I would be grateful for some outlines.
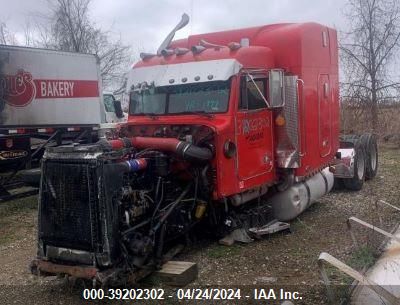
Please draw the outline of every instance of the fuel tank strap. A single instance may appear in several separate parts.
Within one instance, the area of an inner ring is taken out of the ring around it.
[[[322,169],[319,173],[321,174],[324,180],[325,184],[325,193],[328,193],[329,191],[329,185],[328,180],[323,170]]]
[[[311,191],[309,185],[308,186],[307,181],[304,181],[303,183],[307,191],[307,205],[308,207],[311,203]]]

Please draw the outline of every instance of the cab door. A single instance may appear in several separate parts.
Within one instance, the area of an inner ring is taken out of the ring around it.
[[[251,187],[252,183],[258,184],[263,183],[274,178],[273,169],[274,165],[273,158],[272,115],[272,111],[267,108],[267,105],[258,91],[258,88],[266,97],[267,77],[255,77],[254,82],[242,75],[240,85],[240,99],[236,119],[237,164],[237,172],[241,188],[246,187]]]

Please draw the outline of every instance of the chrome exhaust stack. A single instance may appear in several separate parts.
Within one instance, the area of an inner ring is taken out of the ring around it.
[[[181,18],[181,19],[177,25],[174,28],[167,36],[164,40],[159,47],[157,51],[157,55],[162,55],[162,51],[166,49],[170,46],[170,44],[173,39],[176,32],[186,26],[189,22],[189,16],[185,13],[184,13]]]

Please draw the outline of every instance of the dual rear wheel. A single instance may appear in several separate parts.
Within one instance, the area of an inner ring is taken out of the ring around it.
[[[357,191],[361,189],[365,180],[373,179],[376,176],[378,168],[378,155],[377,140],[375,135],[368,133],[359,136],[347,136],[343,139],[348,142],[353,142],[355,151],[354,166],[354,176],[351,178],[343,179],[343,184],[347,189]]]

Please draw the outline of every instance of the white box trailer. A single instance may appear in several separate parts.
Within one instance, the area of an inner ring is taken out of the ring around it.
[[[95,55],[50,50],[15,46],[0,45],[0,167],[9,164],[21,163],[21,161],[30,159],[32,151],[32,141],[38,143],[37,139],[44,139],[46,143],[55,140],[60,145],[65,138],[90,141],[98,135],[98,130],[113,128],[115,124],[124,120],[124,116],[119,102],[109,97],[103,99],[99,60]]]

